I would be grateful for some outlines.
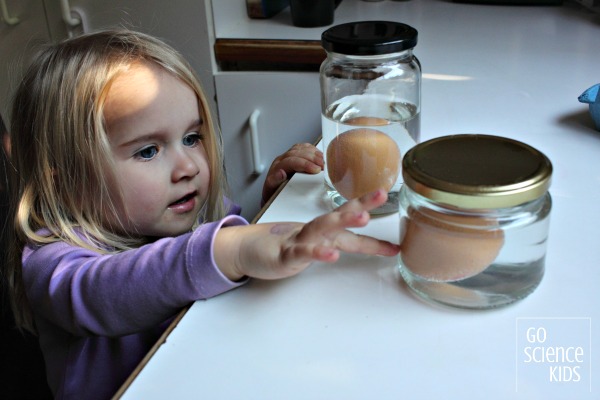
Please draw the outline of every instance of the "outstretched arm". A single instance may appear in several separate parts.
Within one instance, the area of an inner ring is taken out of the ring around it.
[[[308,143],[301,143],[293,146],[286,152],[275,159],[270,167],[263,187],[262,198],[262,204],[266,203],[282,183],[296,172],[315,174],[320,172],[324,167],[323,153],[313,145]]]
[[[340,251],[377,255],[392,256],[397,254],[399,250],[398,245],[353,233],[346,228],[366,226],[370,218],[368,211],[382,205],[388,197],[383,189],[378,191],[350,201],[333,211],[318,217],[306,224],[290,222],[274,223],[227,227],[218,231],[214,245],[214,258],[217,265],[228,278],[235,281],[245,276],[263,279],[278,279],[292,276],[306,269],[313,261],[334,262],[339,258]]]

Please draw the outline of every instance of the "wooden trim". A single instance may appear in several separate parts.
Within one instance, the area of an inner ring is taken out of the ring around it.
[[[237,62],[289,64],[320,65],[326,57],[325,51],[318,40],[311,41],[293,40],[268,40],[246,39],[217,39],[214,46],[215,55],[217,62]]]
[[[179,313],[169,325],[157,341],[122,385],[112,398],[112,400],[120,399],[142,370],[148,363],[158,350],[167,340],[167,338],[179,323],[190,308],[191,304],[180,311]]]
[[[290,179],[286,179],[277,189],[275,192],[259,211],[256,216],[252,219],[251,224],[256,224],[273,202],[278,196],[279,194],[285,187],[288,183]]]

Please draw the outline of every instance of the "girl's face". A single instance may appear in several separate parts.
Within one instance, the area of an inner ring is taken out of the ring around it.
[[[133,63],[129,69],[116,77],[108,91],[104,112],[105,123],[115,163],[115,179],[108,185],[113,200],[122,195],[122,203],[117,202],[119,219],[125,222],[128,233],[138,236],[173,236],[189,231],[197,220],[198,214],[208,195],[209,183],[209,165],[203,143],[203,132],[198,100],[194,91],[187,84],[150,62]]]

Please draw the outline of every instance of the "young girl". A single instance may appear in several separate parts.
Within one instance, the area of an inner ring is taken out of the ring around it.
[[[384,203],[386,195],[382,190],[349,203],[308,223],[249,224],[237,215],[240,209],[226,199],[221,143],[199,84],[188,66],[174,50],[155,38],[128,31],[105,31],[78,37],[46,49],[30,67],[15,97],[11,127],[12,153],[15,175],[15,256],[8,272],[17,322],[25,329],[36,329],[46,361],[49,384],[57,398],[109,398],[129,375],[181,308],[196,300],[214,296],[243,284],[248,278],[279,279],[299,273],[313,261],[335,262],[341,250],[389,256],[397,254],[398,246],[352,233],[346,228],[365,226],[369,219],[368,211]],[[268,196],[286,175],[295,171],[314,172],[322,166],[322,155],[312,146],[300,144],[276,159],[267,177],[265,191]]]

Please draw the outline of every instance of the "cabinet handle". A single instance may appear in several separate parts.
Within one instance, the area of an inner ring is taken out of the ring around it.
[[[264,165],[260,159],[259,137],[258,130],[258,118],[260,114],[260,110],[256,109],[252,113],[249,118],[250,134],[252,153],[253,162],[254,174],[259,175],[264,171]]]
[[[60,0],[60,4],[61,8],[63,21],[70,27],[74,27],[79,25],[80,23],[81,25],[81,19],[76,17],[71,16],[71,9],[69,4],[69,0]]]
[[[1,10],[2,18],[6,24],[12,26],[17,24],[21,21],[18,17],[14,17],[10,16],[7,5],[5,0],[0,0],[0,6]]]

